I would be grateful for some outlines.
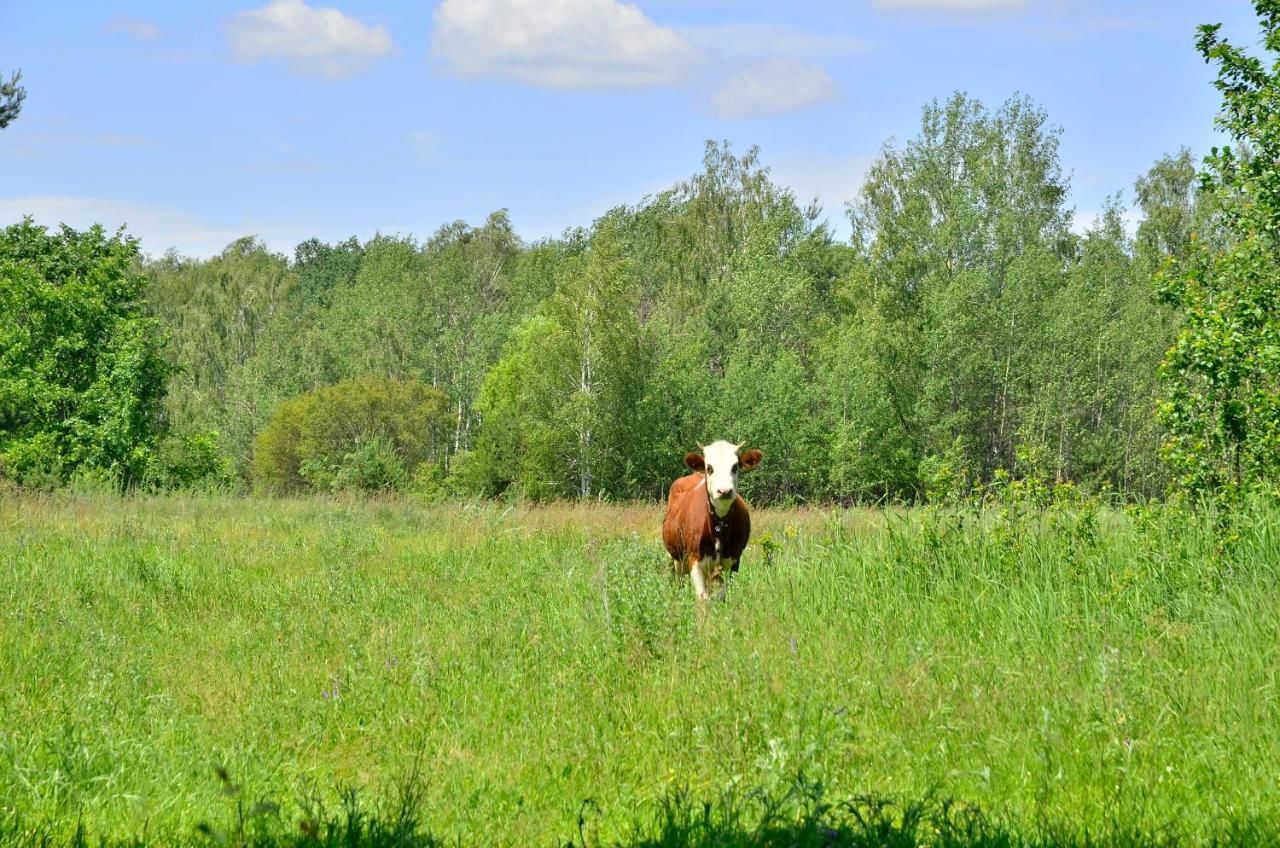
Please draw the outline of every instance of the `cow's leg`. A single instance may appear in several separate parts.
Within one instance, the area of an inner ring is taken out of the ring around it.
[[[727,567],[720,571],[719,588],[716,594],[716,599],[723,601],[726,597],[728,585],[728,578],[732,576],[737,570],[739,560],[733,559],[722,560],[722,565]]]
[[[700,600],[708,600],[709,597],[707,592],[706,583],[703,567],[701,562],[697,560],[691,561],[690,575],[696,597]]]

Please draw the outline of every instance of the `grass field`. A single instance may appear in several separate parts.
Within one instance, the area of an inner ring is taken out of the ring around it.
[[[1031,511],[756,511],[754,540],[725,600],[702,607],[665,571],[657,507],[428,505],[407,501],[292,501],[199,497],[132,498],[0,496],[0,841],[46,844],[73,838],[152,844],[303,841],[341,818],[344,788],[364,799],[366,835],[411,816],[414,837],[469,845],[700,844],[1247,844],[1280,839],[1280,509],[1258,505],[1215,537],[1208,521],[1171,508],[1120,511],[1081,506]]]

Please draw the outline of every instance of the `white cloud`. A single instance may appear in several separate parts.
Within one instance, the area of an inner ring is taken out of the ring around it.
[[[138,238],[143,252],[159,256],[172,246],[181,254],[194,257],[207,257],[217,254],[231,242],[254,230],[236,230],[208,223],[179,210],[102,199],[59,196],[0,198],[0,227],[15,223],[29,215],[39,224],[53,229],[64,223],[78,230],[86,229],[95,224],[101,224],[111,234],[123,225],[127,234]]]
[[[613,88],[670,84],[684,80],[697,57],[690,43],[674,30],[657,25],[636,6],[614,0],[443,0],[436,11],[432,51],[454,75],[467,78],[495,78],[554,88]]]
[[[238,13],[227,25],[233,51],[240,61],[251,63],[266,58],[282,58],[293,72],[306,76],[317,76],[334,79],[350,77],[364,70],[376,59],[394,53],[394,45],[384,26],[368,26],[333,8],[313,8],[302,0],[273,0],[262,8]]]
[[[899,9],[964,12],[978,12],[1019,8],[1025,5],[1025,0],[874,0],[876,7],[886,9]]]
[[[770,115],[794,111],[831,100],[836,96],[837,86],[825,70],[817,66],[784,58],[775,58],[757,62],[742,69],[729,78],[712,97],[711,106],[713,113],[719,117],[731,119]]]
[[[107,33],[123,33],[136,40],[143,41],[151,41],[157,39],[161,33],[159,27],[154,23],[130,17],[126,15],[118,15],[107,22],[106,29]]]

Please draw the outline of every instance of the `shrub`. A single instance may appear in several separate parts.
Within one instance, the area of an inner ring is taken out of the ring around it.
[[[165,489],[220,488],[229,486],[233,481],[228,461],[220,449],[220,437],[217,431],[199,433],[170,434],[164,438],[156,448],[145,480],[150,487]]]
[[[330,486],[333,490],[354,490],[371,492],[384,491],[402,491],[408,488],[410,478],[394,447],[389,440],[380,436],[374,437],[358,445],[354,450],[344,456],[342,462],[332,480]]]
[[[422,462],[440,462],[454,421],[446,394],[418,380],[399,380],[376,376],[367,376],[316,389],[281,403],[256,440],[251,472],[255,489],[271,492],[344,489],[379,490],[406,490],[410,484],[408,469],[417,469]]]

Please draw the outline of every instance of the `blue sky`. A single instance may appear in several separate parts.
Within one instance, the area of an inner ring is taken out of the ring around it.
[[[771,3],[742,0],[438,0],[239,0],[90,3],[0,0],[0,74],[21,68],[28,95],[20,118],[0,133],[0,225],[30,214],[47,224],[128,226],[147,252],[210,256],[241,235],[256,234],[281,253],[312,235],[329,241],[384,232],[425,236],[456,218],[479,224],[492,209],[508,208],[518,232],[529,241],[589,222],[616,204],[637,202],[698,170],[705,139],[728,139],[739,152],[758,144],[776,179],[807,199],[818,193],[829,221],[845,234],[844,203],[856,195],[862,175],[886,141],[914,136],[923,104],[962,89],[994,108],[1016,91],[1030,96],[1063,131],[1060,152],[1081,226],[1118,190],[1131,202],[1132,184],[1159,156],[1185,145],[1201,156],[1215,142],[1212,71],[1193,50],[1195,24],[1221,21],[1228,36],[1253,45],[1259,40],[1252,5],[1246,0],[864,0]]]

